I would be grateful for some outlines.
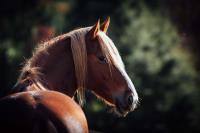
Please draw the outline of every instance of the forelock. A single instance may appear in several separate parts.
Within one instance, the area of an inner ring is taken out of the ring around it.
[[[97,35],[102,51],[104,55],[108,61],[108,63],[111,63],[118,67],[122,68],[123,69],[124,69],[124,65],[120,55],[116,47],[113,42],[104,32],[100,31],[99,31]]]

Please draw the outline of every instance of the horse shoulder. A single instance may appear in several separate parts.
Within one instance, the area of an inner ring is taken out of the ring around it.
[[[87,133],[88,131],[88,127],[86,118],[82,110],[78,104],[68,96],[58,92],[52,91],[41,91],[41,93],[40,95],[36,95],[35,97],[39,103],[38,105],[38,109],[45,112],[49,112],[49,117],[55,117],[51,120],[54,120],[59,119],[61,123],[65,127],[71,132],[76,133],[74,132],[81,133]],[[55,124],[58,121],[54,121]]]

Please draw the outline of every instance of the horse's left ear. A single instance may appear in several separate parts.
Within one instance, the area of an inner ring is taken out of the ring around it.
[[[110,17],[107,17],[107,18],[100,27],[101,31],[104,31],[102,32],[106,33],[110,23]]]
[[[89,32],[90,36],[92,39],[96,38],[98,31],[99,33],[100,27],[100,19],[98,19],[98,20],[94,26],[93,26]]]

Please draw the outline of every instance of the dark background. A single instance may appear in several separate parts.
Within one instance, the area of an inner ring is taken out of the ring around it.
[[[115,115],[100,101],[96,100],[95,97],[88,93],[86,105],[84,107],[90,130],[111,133],[148,133],[195,133],[200,132],[200,75],[200,43],[200,1],[196,0],[98,0],[29,0],[1,0],[0,9],[0,96],[3,96],[15,83],[19,74],[23,62],[30,57],[35,46],[39,43],[57,35],[67,32],[75,28],[89,26],[94,24],[99,17],[103,21],[107,16],[111,16],[111,23],[109,29],[109,34],[119,50],[125,63],[128,72],[140,96],[140,105],[137,110],[131,113],[126,118],[120,118]]]

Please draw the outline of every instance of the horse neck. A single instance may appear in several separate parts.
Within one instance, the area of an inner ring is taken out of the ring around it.
[[[54,90],[62,92],[72,97],[74,94],[76,90],[76,85],[75,80],[76,82],[75,73],[73,60],[70,43],[70,39],[69,38],[65,38],[65,39],[60,40],[56,43],[50,46],[44,51],[39,52],[35,55],[30,63],[30,68],[36,68],[38,67],[40,72],[42,73],[40,78],[40,83],[50,90]]]

